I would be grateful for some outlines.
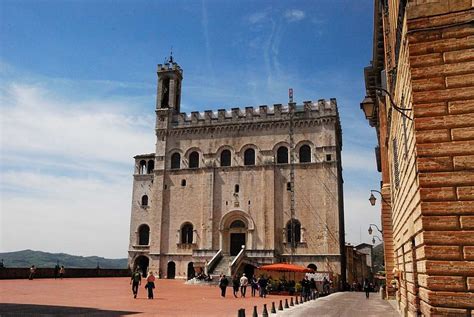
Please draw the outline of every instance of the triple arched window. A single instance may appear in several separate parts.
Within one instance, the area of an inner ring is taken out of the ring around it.
[[[193,242],[193,225],[189,223],[185,223],[181,228],[181,237],[180,242],[183,244],[192,244]]]

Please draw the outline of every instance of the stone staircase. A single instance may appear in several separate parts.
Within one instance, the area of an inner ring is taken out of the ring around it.
[[[226,276],[230,276],[231,272],[230,273],[230,268],[229,266],[235,257],[236,256],[223,255],[222,257],[215,267],[212,272],[209,272],[209,274],[218,276],[222,274],[225,274]]]

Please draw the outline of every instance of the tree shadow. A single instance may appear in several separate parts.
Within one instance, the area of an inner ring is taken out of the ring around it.
[[[121,316],[135,314],[140,312],[121,311],[105,310],[92,308],[60,306],[43,305],[21,304],[10,304],[0,303],[0,316],[71,316]]]

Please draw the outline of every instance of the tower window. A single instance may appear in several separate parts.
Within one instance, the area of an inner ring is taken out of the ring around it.
[[[294,248],[301,240],[301,225],[299,221],[295,219],[291,219],[287,224],[287,240]]]
[[[148,197],[147,195],[143,195],[141,199],[141,205],[144,206],[148,206]]]
[[[236,184],[234,188],[234,192],[237,193],[239,193],[239,188],[240,190],[239,184]]]
[[[148,226],[149,225],[142,225],[139,227],[138,234],[138,245],[149,245],[149,234],[150,230]]]
[[[153,173],[154,169],[154,160],[149,160],[147,166],[147,174],[149,174]]]
[[[255,165],[255,150],[251,148],[250,148],[246,150],[245,149],[244,156],[244,165],[248,166],[251,165]]]
[[[146,172],[146,168],[147,164],[145,160],[141,160],[139,164],[139,167],[138,174],[145,174]]]
[[[331,154],[327,154],[326,157],[326,161],[331,161],[332,159],[332,158]]]
[[[181,229],[181,243],[184,244],[192,244],[193,242],[193,225],[189,223],[187,223],[183,225]]]
[[[169,92],[170,80],[171,79],[167,78],[162,81],[162,95],[161,108],[168,108],[169,106]]]
[[[184,187],[186,186],[186,181],[187,180],[183,179],[181,181],[181,186]]]
[[[278,148],[277,153],[277,163],[280,164],[284,164],[288,163],[288,148],[284,146],[282,146]]]
[[[171,157],[171,169],[179,169],[180,167],[181,157],[179,153],[173,153]]]
[[[307,145],[302,145],[299,150],[299,159],[300,163],[312,162],[311,161],[311,148]]]
[[[287,182],[287,191],[291,191],[292,187],[291,186],[291,182]]]
[[[198,168],[199,166],[199,153],[195,151],[193,151],[189,156],[189,168]]]
[[[224,150],[221,152],[220,161],[220,165],[223,166],[231,166],[231,152],[228,150]]]

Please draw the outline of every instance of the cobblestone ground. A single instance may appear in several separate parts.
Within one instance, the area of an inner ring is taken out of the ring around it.
[[[399,313],[386,301],[381,299],[380,298],[378,293],[371,293],[369,299],[365,299],[365,292],[345,292],[341,293],[335,293],[326,297],[320,298],[315,301],[311,301],[280,312],[275,316],[308,317],[306,316],[349,317],[363,317],[372,316],[395,317],[400,317]]]
[[[185,285],[183,280],[158,280],[154,300],[147,300],[144,284],[140,286],[138,299],[133,299],[128,278],[73,278],[61,280],[48,279],[22,280],[0,280],[0,316],[26,316],[30,315],[39,316],[63,315],[100,316],[148,315],[159,316],[229,316],[236,317],[240,308],[245,308],[247,316],[252,316],[253,308],[256,304],[258,312],[261,317],[263,304],[267,304],[270,313],[272,300],[277,304],[284,296],[270,296],[265,299],[256,297],[252,298],[248,289],[246,298],[233,298],[232,289],[228,287],[226,298],[221,298],[219,287],[213,286]]]

